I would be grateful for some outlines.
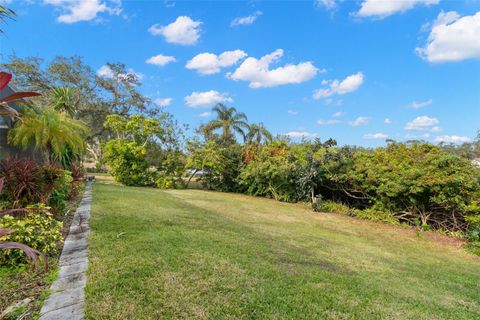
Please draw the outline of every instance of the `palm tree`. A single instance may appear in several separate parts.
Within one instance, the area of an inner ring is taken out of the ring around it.
[[[14,11],[2,5],[0,5],[0,22],[2,22],[2,23],[9,19],[13,19],[13,18],[16,14]],[[0,34],[4,32],[2,31],[4,30],[0,29]]]
[[[85,148],[84,135],[88,132],[83,122],[73,119],[65,113],[59,113],[53,108],[30,108],[25,110],[21,120],[17,122],[12,130],[10,130],[8,138],[10,143],[26,149],[32,144],[38,149],[42,150],[43,160],[48,164],[53,159],[60,160],[68,153],[79,155],[83,154]]]
[[[216,119],[209,122],[204,126],[203,126],[202,130],[208,135],[212,134],[214,130],[221,129],[222,132],[220,136],[224,142],[230,139],[234,141],[234,134],[237,133],[241,135],[245,138],[245,132],[244,130],[249,128],[246,115],[241,112],[237,112],[236,108],[232,107],[227,108],[224,104],[219,103],[211,110],[216,113]]]
[[[52,93],[54,101],[53,105],[55,110],[68,113],[72,117],[74,116],[77,110],[78,102],[79,102],[77,98],[74,90],[68,87],[56,87],[52,89]]]
[[[267,142],[271,142],[273,139],[272,135],[267,129],[264,125],[264,124],[260,122],[261,123],[255,124],[253,124],[249,126],[249,130],[246,136],[246,140],[249,142],[255,142],[259,144],[263,141]]]

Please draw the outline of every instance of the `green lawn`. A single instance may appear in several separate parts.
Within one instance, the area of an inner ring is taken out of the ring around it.
[[[155,189],[123,187],[107,182],[97,182],[95,186],[91,226],[89,279],[86,290],[86,319],[480,319],[480,259],[465,252],[456,242],[426,234],[418,235],[414,230],[367,222],[332,214],[314,213],[307,207],[240,195],[191,190],[160,191]]]

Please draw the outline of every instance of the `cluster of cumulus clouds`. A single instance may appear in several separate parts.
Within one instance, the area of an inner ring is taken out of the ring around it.
[[[193,57],[185,63],[185,68],[194,71],[200,76],[208,76],[224,72],[227,79],[246,82],[251,89],[269,88],[284,85],[304,83],[328,71],[314,65],[313,61],[302,61],[294,63],[282,63],[285,53],[284,49],[277,49],[257,58],[240,49],[221,52],[202,52]],[[441,12],[435,20],[425,24],[421,29],[428,33],[424,43],[413,50],[419,57],[430,63],[442,63],[459,61],[469,59],[480,59],[480,11],[472,15],[462,16],[456,11]],[[70,24],[82,21],[99,20],[105,15],[116,16],[123,16],[122,0],[43,0],[44,4],[55,6],[59,10],[58,22]],[[154,24],[147,30],[151,35],[161,37],[168,43],[184,46],[194,46],[201,40],[203,23],[188,16],[180,16],[168,24]],[[441,0],[361,0],[357,11],[349,13],[355,19],[385,19],[390,16],[403,13],[416,7],[431,7],[439,4]],[[356,71],[339,79],[325,79],[321,81],[321,87],[313,91],[311,99],[330,101],[334,98],[357,91],[364,83],[366,78],[364,72]],[[233,99],[229,94],[214,90],[202,91],[195,91],[184,98],[185,105],[194,108],[208,107],[219,102],[231,103]],[[406,124],[403,128],[409,132],[417,132],[421,134],[407,134],[409,138],[429,138],[431,133],[440,132],[439,119],[427,116],[419,116]],[[334,125],[344,123],[354,127],[368,125],[370,117],[362,116],[349,121],[342,121],[338,113],[330,119],[317,120],[318,125]],[[234,28],[253,24],[264,14],[260,11],[255,11],[251,15],[234,18],[229,25]],[[178,62],[177,58],[170,55],[158,54],[147,59],[145,63],[161,67]],[[337,11],[345,0],[314,0],[315,5],[330,11]],[[466,136],[436,136],[435,142],[459,143],[470,141]],[[412,102],[409,107],[415,109],[420,109],[432,104],[432,98],[425,101]],[[364,135],[364,139],[389,139],[388,135],[381,133],[373,133]],[[300,131],[287,133],[290,137],[313,137],[317,135]],[[161,106],[169,106],[174,98],[166,97],[154,101]],[[98,74],[104,76],[112,76],[108,66],[103,66],[98,70]],[[133,70],[128,70],[140,79],[144,76]],[[393,120],[386,118],[384,124],[392,124]],[[289,114],[294,115],[299,113],[294,110],[288,110]],[[209,112],[204,112],[201,116],[207,116]]]

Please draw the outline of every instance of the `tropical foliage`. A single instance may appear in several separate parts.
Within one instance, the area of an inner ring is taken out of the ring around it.
[[[9,133],[9,143],[19,146],[25,149],[32,145],[37,149],[42,151],[43,159],[44,163],[50,163],[56,160],[58,161],[66,157],[70,153],[76,156],[81,156],[85,150],[84,134],[88,131],[82,122],[73,119],[67,114],[62,112],[58,112],[53,108],[27,108],[22,116],[22,121],[18,121],[13,129]]]
[[[59,56],[46,64],[42,59],[35,57],[29,57],[23,58],[13,55],[5,63],[1,64],[1,68],[15,74],[12,84],[16,90],[43,92],[43,96],[32,101],[39,107],[53,107],[58,110],[67,112],[73,119],[81,121],[89,128],[85,138],[87,151],[87,156],[95,161],[99,161],[101,157],[101,144],[110,138],[111,132],[102,125],[109,114],[116,114],[124,117],[134,113],[144,113],[151,116],[157,114],[158,108],[147,98],[139,92],[140,82],[139,76],[129,70],[122,63],[109,63],[105,65],[106,74],[100,76],[78,56],[68,57]]]
[[[240,134],[245,140],[249,126],[247,122],[247,118],[245,114],[237,111],[234,107],[227,107],[220,103],[215,106],[212,110],[216,117],[216,118],[200,128],[201,133],[210,140],[215,140],[223,144],[228,144],[235,141],[235,134]],[[220,135],[214,132],[220,130]]]
[[[33,92],[15,92],[5,97],[0,99],[0,116],[18,117],[19,115],[18,111],[8,105],[12,103],[24,98],[39,96],[40,94]],[[8,85],[12,79],[12,75],[8,73],[4,72],[0,72],[0,91],[4,90]],[[0,14],[2,11],[0,5]]]
[[[245,137],[246,138],[246,142],[251,143],[253,142],[259,144],[263,142],[267,143],[272,142],[273,138],[272,134],[270,133],[263,123],[255,123],[248,126],[248,132]]]

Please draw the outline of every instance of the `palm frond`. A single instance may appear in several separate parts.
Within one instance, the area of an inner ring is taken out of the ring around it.
[[[25,112],[22,118],[22,121],[18,121],[9,133],[9,143],[19,146],[25,149],[32,144],[36,148],[48,153],[55,157],[61,157],[68,149],[78,155],[84,154],[85,148],[84,136],[87,134],[87,129],[84,124],[80,121],[72,119],[68,114],[58,112],[53,108],[47,108],[34,110],[29,108]]]

